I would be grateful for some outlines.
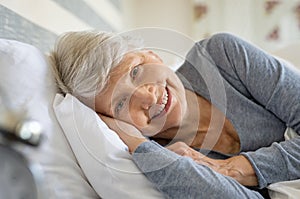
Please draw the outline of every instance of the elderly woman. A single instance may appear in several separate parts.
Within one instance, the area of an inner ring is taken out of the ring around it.
[[[60,37],[51,58],[60,92],[64,94],[70,93],[95,110],[106,123],[119,134],[120,138],[127,144],[135,162],[140,169],[157,188],[171,198],[263,198],[260,193],[251,188],[255,187],[261,189],[274,182],[300,179],[300,136],[287,140],[283,139],[287,126],[300,134],[300,74],[275,58],[250,44],[230,34],[218,34],[196,43],[188,54],[184,62],[175,73],[154,52],[140,48],[135,44],[135,40],[104,32],[71,32]]]

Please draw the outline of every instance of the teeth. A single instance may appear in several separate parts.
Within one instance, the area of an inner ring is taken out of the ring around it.
[[[154,117],[158,116],[164,109],[168,101],[168,95],[166,91],[165,93],[162,100],[162,104],[160,104],[158,110],[157,115],[156,113]]]
[[[162,102],[164,104],[168,103],[167,102],[167,98],[164,98]]]

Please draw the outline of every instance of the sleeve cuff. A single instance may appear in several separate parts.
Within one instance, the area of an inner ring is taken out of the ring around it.
[[[290,178],[288,178],[287,167],[281,153],[279,148],[277,148],[281,146],[277,143],[273,143],[270,147],[265,147],[258,150],[254,152],[245,152],[240,154],[243,155],[248,158],[254,169],[257,176],[258,182],[258,186],[259,188],[263,188],[267,186],[272,183],[286,180]]]

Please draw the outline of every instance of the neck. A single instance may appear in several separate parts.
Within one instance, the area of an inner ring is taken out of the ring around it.
[[[154,139],[161,143],[167,140],[178,141],[183,141],[187,143],[191,144],[196,137],[199,131],[207,132],[209,126],[210,118],[210,111],[211,107],[209,102],[205,99],[196,95],[194,92],[187,90],[186,91],[187,109],[183,116],[182,121],[180,125],[166,130],[154,136]]]
[[[187,110],[183,117],[183,119],[180,126],[172,128],[158,134],[153,138],[158,142],[163,145],[179,141],[183,141],[191,147],[200,148],[212,149],[224,153],[229,153],[233,154],[237,153],[240,149],[240,141],[237,133],[234,127],[224,114],[203,97],[199,96],[192,92],[186,89]]]

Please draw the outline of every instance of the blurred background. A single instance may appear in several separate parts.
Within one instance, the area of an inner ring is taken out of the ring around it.
[[[168,28],[179,32],[195,40],[204,38],[214,33],[224,31],[233,33],[251,41],[267,51],[274,51],[288,44],[295,43],[300,41],[300,0],[0,0],[1,5],[0,10],[1,17],[0,22],[0,35],[9,38],[14,38],[14,34],[19,34],[24,36],[24,41],[28,42],[29,37],[31,41],[29,43],[33,44],[40,34],[48,34],[45,40],[45,50],[55,39],[57,35],[70,30],[94,29],[120,32],[139,27],[159,27]],[[36,38],[31,38],[34,34]],[[20,27],[16,30],[15,26]]]

